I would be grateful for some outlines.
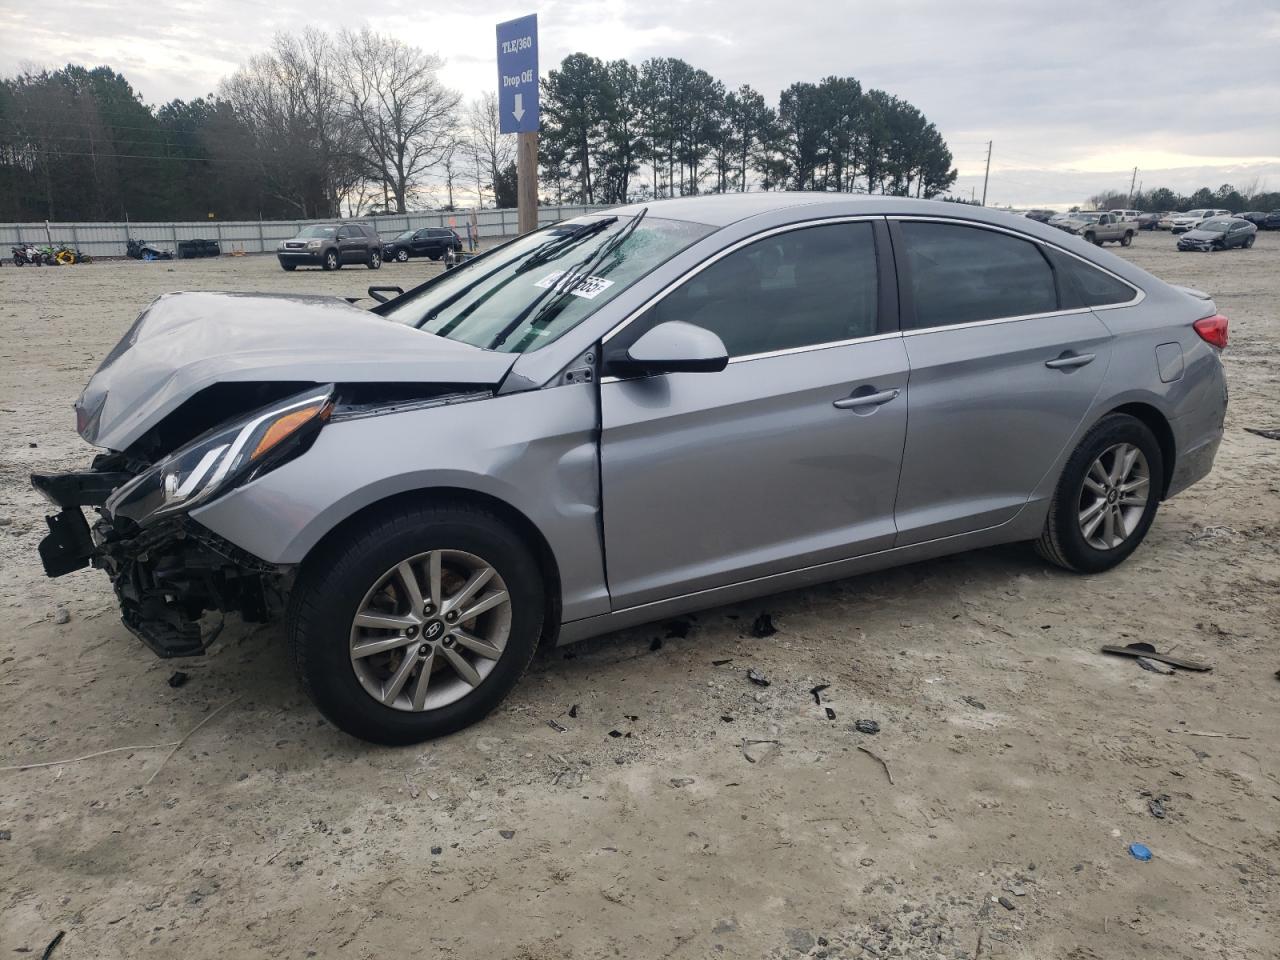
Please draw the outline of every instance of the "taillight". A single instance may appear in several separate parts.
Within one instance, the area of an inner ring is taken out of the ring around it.
[[[1193,327],[1199,336],[1208,343],[1220,349],[1224,349],[1228,342],[1228,318],[1219,314],[1195,321]]]

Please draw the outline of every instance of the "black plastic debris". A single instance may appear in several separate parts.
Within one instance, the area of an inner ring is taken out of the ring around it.
[[[997,899],[1001,906],[1005,907],[1007,910],[1012,911],[1016,910],[1016,907],[1012,900],[1004,896],[1001,896]]]
[[[654,638],[651,642],[649,648],[650,652],[655,652],[661,649],[663,645],[663,638]]]
[[[639,718],[638,715],[624,715],[627,720],[634,722],[638,721]]]
[[[985,710],[986,708],[985,704],[981,701],[971,696],[967,695],[960,698],[963,702],[979,710]]]
[[[663,626],[666,631],[666,637],[669,639],[682,639],[688,636],[693,627],[692,620],[685,618],[677,618],[665,622]]]
[[[568,717],[576,719],[578,715],[579,705],[574,703],[570,708],[568,712]]]
[[[758,638],[762,638],[770,636],[776,633],[777,629],[773,623],[771,613],[765,612],[759,615],[754,621],[752,625],[752,634]]]
[[[827,683],[817,685],[810,690],[811,695],[814,697],[815,703],[821,705],[821,701],[820,694],[831,686]]]
[[[430,848],[431,855],[438,856],[442,854],[443,850],[441,846],[434,846]]]
[[[824,708],[828,720],[836,720],[836,713],[833,708],[828,706]]]
[[[722,722],[729,723],[735,722],[735,718],[730,715],[721,715],[720,720],[721,718]]]
[[[854,729],[860,733],[873,735],[880,733],[880,726],[877,721],[870,719],[858,719],[854,725]]]
[[[733,658],[723,659],[713,660],[712,663],[713,666],[721,666],[726,665],[733,662]]]
[[[680,778],[673,778],[669,781],[672,787],[677,788],[682,788],[691,785],[695,782],[693,778],[682,777]]]
[[[1267,439],[1280,440],[1280,429],[1269,429],[1246,427],[1246,431]]]
[[[562,725],[553,718],[547,720],[547,725],[557,732],[566,732],[567,728]]]
[[[615,729],[609,731],[608,735],[612,738],[619,738],[623,737],[623,733],[620,731]]]
[[[12,834],[10,830],[6,829],[4,830],[0,830],[0,841],[7,841],[12,839]]]
[[[179,688],[186,684],[190,678],[186,672],[180,671],[175,671],[168,679],[168,685],[172,688]]]
[[[750,668],[747,672],[747,677],[752,684],[763,687],[767,687],[771,684],[769,680],[753,668]]]
[[[513,838],[515,834],[515,830],[500,830],[499,833],[502,838],[508,840]]]

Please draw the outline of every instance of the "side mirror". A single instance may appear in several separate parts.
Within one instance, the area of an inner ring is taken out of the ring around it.
[[[707,329],[682,321],[668,321],[659,324],[640,336],[622,355],[609,358],[608,366],[609,372],[622,376],[650,375],[683,372],[719,372],[729,363],[727,350],[719,336]]]

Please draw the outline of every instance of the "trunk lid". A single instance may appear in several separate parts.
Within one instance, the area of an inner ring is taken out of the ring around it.
[[[486,386],[499,384],[517,358],[437,337],[381,318],[332,296],[201,293],[164,294],[147,307],[91,378],[77,404],[77,428],[86,442],[122,451],[193,395],[215,383],[238,382],[312,383],[433,383]]]

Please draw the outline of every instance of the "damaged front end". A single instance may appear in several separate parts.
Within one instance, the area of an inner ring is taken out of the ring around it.
[[[283,399],[204,433],[153,462],[114,452],[98,456],[91,471],[57,475],[32,475],[33,487],[62,510],[47,519],[50,531],[38,547],[46,573],[53,578],[93,565],[110,575],[126,627],[161,657],[191,656],[205,650],[198,620],[206,610],[235,612],[248,622],[263,622],[278,609],[282,597],[281,582],[289,571],[265,562],[217,536],[186,515],[190,509],[305,452],[334,409],[332,384]],[[90,525],[83,512],[85,507],[97,509],[98,518]]]

